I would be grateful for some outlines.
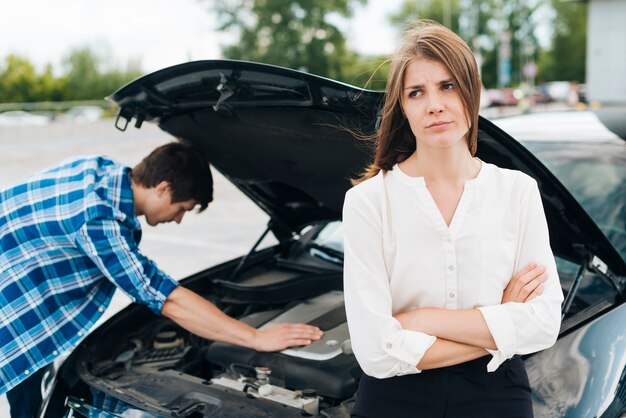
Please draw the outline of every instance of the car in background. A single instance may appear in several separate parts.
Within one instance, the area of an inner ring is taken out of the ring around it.
[[[94,122],[99,120],[103,117],[104,113],[103,109],[98,106],[76,106],[69,109],[63,116],[65,120],[75,123],[87,123]]]
[[[589,101],[587,97],[587,85],[585,84],[578,84],[577,87],[578,99],[580,103],[584,103],[585,104],[589,103]]]
[[[7,111],[0,114],[0,127],[29,126],[40,126],[49,124],[51,122],[51,118],[47,116],[43,115],[34,114],[29,112],[23,111]]]
[[[487,89],[486,94],[489,99],[491,106],[516,106],[520,98],[516,97],[515,90],[511,88],[505,88],[501,89]]]
[[[573,107],[580,103],[588,103],[586,84],[580,84],[574,81],[552,81],[550,82],[544,83],[538,87],[539,97],[537,97],[537,103],[544,102],[554,102],[563,103]]]
[[[271,217],[266,231],[246,255],[187,277],[181,283],[217,305],[222,311],[260,329],[281,322],[304,322],[321,327],[325,336],[307,347],[295,347],[276,353],[263,353],[194,336],[167,319],[156,317],[144,306],[131,305],[100,326],[79,345],[59,369],[51,368],[43,418],[59,417],[57,408],[64,407],[70,416],[135,417],[350,417],[361,371],[352,352],[344,308],[342,286],[343,250],[340,219],[344,193],[371,157],[371,147],[354,136],[354,131],[373,134],[383,95],[294,70],[242,61],[197,61],[151,73],[121,88],[109,98],[120,107],[115,126],[122,130],[151,121],[173,136],[196,146],[220,172]],[[538,180],[564,293],[563,324],[556,346],[524,358],[533,389],[535,417],[566,417],[597,416],[617,418],[626,413],[626,264],[623,249],[623,189],[626,176],[620,168],[626,144],[609,138],[608,157],[593,137],[580,139],[581,150],[566,152],[571,141],[560,142],[556,137],[523,145],[488,120],[480,117],[478,156],[484,161],[525,172]],[[605,172],[612,176],[608,183],[592,174],[596,162],[619,165]],[[279,244],[268,248],[256,249],[266,233],[272,232]],[[571,176],[590,177],[588,186],[567,190],[578,184]],[[538,131],[551,132],[550,122],[536,122]],[[621,203],[612,193],[622,193]],[[594,145],[582,147],[588,138]]]

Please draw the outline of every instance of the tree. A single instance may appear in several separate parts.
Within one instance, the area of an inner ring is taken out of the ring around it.
[[[554,29],[551,48],[540,55],[538,77],[547,81],[566,80],[584,83],[586,78],[586,61],[587,27],[588,4],[556,1],[552,0],[552,6],[555,12],[553,23]]]
[[[219,29],[236,31],[240,36],[237,42],[223,49],[224,56],[228,58],[262,62],[301,70],[323,76],[348,82],[346,69],[357,62],[357,55],[347,49],[345,38],[336,25],[330,22],[329,16],[336,15],[347,17],[352,16],[352,5],[356,3],[365,4],[368,0],[210,0],[222,23]]]
[[[442,23],[463,38],[482,59],[481,68],[482,79],[485,86],[495,86],[498,82],[498,50],[502,41],[502,32],[509,32],[511,36],[510,48],[511,52],[512,83],[517,84],[523,81],[522,68],[526,62],[533,61],[538,47],[538,42],[530,23],[543,3],[538,0],[405,0],[399,13],[391,16],[390,21],[402,29],[408,24],[418,19],[430,19]]]
[[[82,47],[71,51],[63,60],[63,64],[65,68],[65,81],[66,89],[65,96],[66,100],[73,100],[90,99],[94,98],[98,88],[99,78],[99,71],[100,61],[96,53],[88,47]]]
[[[342,81],[355,86],[373,90],[385,90],[390,63],[388,56],[358,56],[355,62],[344,69],[344,77]]]
[[[4,101],[11,102],[27,102],[34,101],[37,95],[37,78],[34,66],[28,59],[15,54],[10,54],[5,59],[5,64],[0,69],[0,96]]]
[[[102,98],[112,93],[129,82],[143,75],[143,73],[139,60],[130,60],[126,65],[120,68],[119,66],[112,66],[103,73],[101,75],[100,87],[99,94],[102,94],[97,98]]]
[[[124,68],[119,66],[105,48],[99,48],[99,53],[89,47],[83,47],[71,51],[64,59],[64,73],[60,76],[55,76],[51,64],[46,65],[42,73],[38,74],[33,64],[26,58],[13,54],[9,55],[4,59],[4,63],[0,62],[0,101],[7,103],[34,102],[43,101],[57,101],[102,99],[130,81],[140,76],[142,72],[138,61],[131,60]]]
[[[122,71],[110,63],[114,61],[103,48],[99,54],[90,47],[86,46],[72,50],[64,60],[64,64],[66,71],[63,78],[65,89],[65,100],[102,99],[126,83],[141,75],[140,67],[138,62],[132,60]]]
[[[64,101],[66,88],[64,79],[55,77],[53,72],[53,68],[51,64],[47,64],[44,69],[44,73],[37,75],[37,95],[34,99],[34,101]]]
[[[460,21],[461,13],[461,7],[460,0],[405,0],[397,14],[390,15],[390,22],[395,26],[403,30],[418,19],[428,19],[436,21],[444,25],[458,34],[461,34]],[[466,41],[470,40],[466,38]]]
[[[540,20],[543,12],[544,2],[540,0],[492,0],[487,7],[480,7],[485,13],[486,20],[485,33],[481,35],[484,39],[483,46],[489,46],[482,50],[483,58],[483,81],[486,86],[493,87],[497,86],[503,87],[520,85],[526,81],[526,77],[523,73],[523,68],[527,64],[536,62],[541,49],[535,30],[539,26],[535,23]],[[510,54],[511,82],[505,85],[500,85],[498,74],[502,61],[499,51],[503,42],[503,33],[510,33]]]

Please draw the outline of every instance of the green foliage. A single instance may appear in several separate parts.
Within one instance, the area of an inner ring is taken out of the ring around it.
[[[346,68],[343,81],[354,86],[375,90],[384,90],[386,86],[386,82],[390,63],[387,56],[380,57],[358,57],[354,64]]]
[[[352,16],[352,3],[365,4],[367,0],[210,0],[212,10],[216,11],[222,23],[220,29],[235,31],[239,36],[238,42],[224,48],[223,53],[226,58],[255,61],[292,68],[347,82],[353,73],[349,68],[359,63],[358,56],[347,49],[345,37],[328,16],[335,15],[347,17]]]
[[[554,31],[552,45],[550,49],[541,53],[539,58],[538,73],[538,78],[547,81],[553,81],[564,80],[584,83],[586,78],[586,52],[588,4],[556,1],[552,0],[552,6],[556,13],[553,25]]]
[[[140,76],[141,70],[137,64],[132,62],[123,70],[105,68],[112,59],[103,54],[98,54],[89,47],[83,47],[72,51],[64,60],[65,74],[66,100],[102,99],[126,83]]]
[[[493,48],[489,50],[484,50],[482,53],[483,60],[481,72],[482,72],[481,76],[483,84],[486,88],[493,88],[497,87],[498,81],[498,52],[496,48]]]
[[[4,98],[15,98],[16,101],[33,101],[37,95],[37,78],[34,67],[27,59],[14,54],[6,56],[5,62],[0,69],[0,97]]]
[[[501,34],[505,31],[511,32],[511,49],[512,81],[514,85],[524,81],[520,71],[525,62],[534,60],[534,53],[538,48],[538,42],[530,23],[541,6],[543,0],[522,1],[518,0],[405,0],[399,12],[390,18],[390,22],[402,30],[418,19],[431,19],[443,24],[451,29],[465,40],[472,49],[482,57],[482,76],[483,84],[488,87],[496,87],[498,79],[498,50],[501,40]]]
[[[502,32],[508,31],[512,34],[510,47],[511,51],[512,85],[518,85],[526,80],[521,71],[526,62],[537,62],[538,71],[537,80],[568,80],[585,82],[587,23],[587,3],[549,0],[405,0],[399,12],[390,18],[391,23],[403,29],[409,24],[419,18],[428,18],[445,24],[467,41],[475,49],[479,46],[482,59],[482,80],[485,87],[496,87],[498,83],[499,50]],[[554,29],[550,48],[542,51],[534,31],[537,21],[551,25]],[[552,11],[553,17],[548,17]]]
[[[61,76],[55,77],[52,66],[48,64],[41,73],[37,73],[34,66],[28,59],[15,54],[9,55],[0,64],[0,101],[7,103],[82,100],[102,99],[126,83],[140,76],[142,72],[137,62],[131,62],[123,69],[109,68],[111,60],[108,56],[98,55],[92,48],[84,47],[70,52],[63,60],[64,72]]]
[[[461,34],[461,30],[459,22],[461,15],[461,7],[460,0],[405,0],[397,13],[390,16],[390,22],[396,27],[402,30],[407,28],[418,19],[428,19],[436,21],[444,25],[453,30],[456,34]]]
[[[511,46],[512,84],[518,84],[524,80],[520,70],[525,62],[536,60],[538,64],[537,80],[560,80],[585,81],[587,21],[587,4],[549,0],[405,0],[397,14],[390,17],[390,22],[401,31],[418,18],[429,18],[446,24],[480,52],[482,59],[482,80],[486,87],[497,86],[498,52],[502,32],[506,30],[512,32]],[[231,30],[239,34],[238,41],[222,50],[226,58],[256,61],[298,69],[358,86],[382,91],[385,87],[388,64],[385,57],[363,57],[348,49],[344,36],[333,22],[339,17],[350,18],[355,4],[365,4],[368,0],[202,0],[209,2],[220,18],[222,30]],[[13,54],[0,59],[0,102],[27,102],[101,99],[142,74],[139,63],[130,61],[125,67],[116,69],[110,56],[89,47],[72,50],[63,60],[63,74],[55,77],[52,66],[48,64],[40,74],[27,58]],[[532,28],[538,14],[546,15],[547,5],[553,10],[552,26],[554,30],[551,48],[542,51]]]
[[[104,97],[99,90],[100,74],[99,67],[100,61],[96,54],[86,47],[85,48],[77,49],[71,52],[63,61],[65,69],[65,85],[67,90],[66,94],[67,100],[80,100],[98,98]]]
[[[66,83],[64,78],[58,78],[54,76],[52,67],[49,63],[45,68],[43,73],[39,75],[37,84],[40,88],[40,93],[34,101],[61,101],[65,100]],[[14,99],[13,102],[17,102]]]

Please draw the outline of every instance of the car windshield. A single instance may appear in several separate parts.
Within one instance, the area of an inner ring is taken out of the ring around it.
[[[626,259],[626,202],[624,198],[626,194],[626,143],[571,143],[530,141],[523,144],[541,160],[572,194],[602,231],[622,257]]]

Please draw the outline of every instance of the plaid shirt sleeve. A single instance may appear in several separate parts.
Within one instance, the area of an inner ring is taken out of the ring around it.
[[[107,278],[123,291],[135,302],[142,303],[151,309],[155,314],[160,315],[163,304],[170,293],[178,286],[177,282],[157,268],[154,262],[140,254],[133,234],[133,230],[115,219],[98,218],[86,222],[76,235],[76,243],[104,274]]]

